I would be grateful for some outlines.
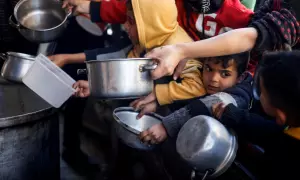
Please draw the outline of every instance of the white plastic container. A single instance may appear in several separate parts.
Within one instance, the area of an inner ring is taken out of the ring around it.
[[[51,105],[56,108],[58,108],[76,91],[71,87],[76,81],[73,79],[60,68],[57,66],[45,56],[40,53],[36,58],[34,63],[22,79],[23,83]]]

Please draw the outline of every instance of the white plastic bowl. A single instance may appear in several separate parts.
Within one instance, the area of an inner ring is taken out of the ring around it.
[[[60,68],[51,61],[46,57],[41,54],[36,57],[36,59],[34,63],[22,79],[23,83],[27,86],[47,102],[55,108],[59,108],[76,90],[71,87],[76,81],[73,79]]]

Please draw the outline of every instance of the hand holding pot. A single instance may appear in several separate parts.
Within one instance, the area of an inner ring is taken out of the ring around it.
[[[158,105],[156,101],[157,97],[156,99],[155,91],[152,92],[152,93],[147,96],[136,100],[131,103],[130,106],[137,110],[140,110],[140,112],[137,117],[137,119],[139,119],[144,115],[148,113],[155,112],[157,108]]]
[[[140,135],[140,139],[144,142],[150,142],[152,144],[157,144],[162,142],[167,138],[167,134],[166,130],[163,125],[164,124],[160,124],[162,123],[154,125],[152,127],[147,130],[142,132]]]
[[[184,68],[187,61],[187,60],[184,59],[184,54],[180,47],[176,45],[167,45],[169,46],[165,46],[159,47],[154,49],[148,53],[147,53],[145,57],[154,59],[158,65],[156,69],[154,69],[151,73],[153,79],[158,79],[164,76],[169,75],[173,75],[174,80],[176,80],[180,75]]]
[[[88,81],[80,80],[78,81],[75,83],[74,82],[73,88],[77,90],[76,91],[74,95],[74,96],[84,98],[88,97],[90,95],[90,91]]]
[[[223,103],[218,103],[212,106],[212,110],[213,116],[217,119],[221,119],[221,118],[226,107]]]
[[[84,0],[64,0],[63,7],[64,8],[68,8],[69,10],[73,10],[71,9],[75,8],[74,13],[75,14],[81,13],[88,14],[90,13],[90,1]]]

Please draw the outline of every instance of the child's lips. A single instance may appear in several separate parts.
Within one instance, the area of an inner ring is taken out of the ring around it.
[[[208,90],[216,92],[220,89],[219,88],[214,86],[209,85],[208,88]]]

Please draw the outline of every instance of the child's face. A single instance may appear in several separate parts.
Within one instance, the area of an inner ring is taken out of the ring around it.
[[[285,114],[280,110],[274,107],[271,103],[267,92],[264,86],[263,80],[264,79],[260,78],[260,90],[261,92],[260,97],[260,101],[263,108],[266,114],[268,114],[268,115],[276,118],[276,123],[280,125],[284,125],[286,122]]]
[[[226,68],[222,67],[222,62],[216,63],[217,61],[213,59],[211,60],[205,60],[204,62],[203,75],[203,80],[204,86],[208,94],[214,94],[218,92],[220,92],[226,89],[235,85],[238,81],[238,75],[236,63],[232,60],[231,59],[228,63],[228,67]]]
[[[128,34],[128,35],[131,40],[133,44],[134,45],[135,45],[139,43],[138,34],[137,28],[134,16],[133,11],[127,10],[127,20],[124,25],[125,30]]]

